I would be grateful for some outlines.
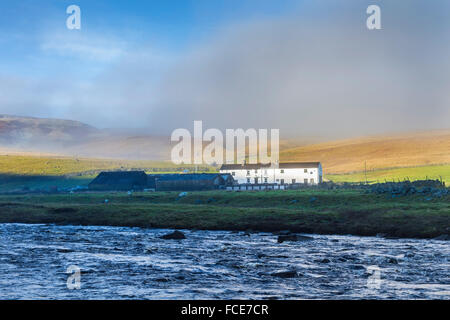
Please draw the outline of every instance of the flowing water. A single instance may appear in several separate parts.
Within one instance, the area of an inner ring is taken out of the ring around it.
[[[187,240],[163,240],[159,238],[170,230],[115,227],[91,227],[11,224],[0,224],[0,299],[362,299],[450,299],[449,259],[450,253],[450,242],[433,240],[391,239],[368,237],[311,235],[314,239],[309,241],[277,243],[277,237],[269,233],[246,234],[221,231],[185,231]],[[73,283],[73,273],[67,273],[69,266],[75,266],[81,270],[80,283],[81,289],[69,290],[66,282]],[[276,275],[285,271],[296,271],[298,276],[285,278]]]

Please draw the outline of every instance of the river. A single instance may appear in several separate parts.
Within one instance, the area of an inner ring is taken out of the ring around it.
[[[93,227],[9,224],[0,224],[0,299],[450,299],[449,259],[450,255],[450,243],[445,241],[406,239],[389,239],[370,237],[309,235],[315,239],[309,241],[277,243],[277,236],[269,233],[252,233],[217,231],[184,231],[187,240],[165,240],[158,238],[171,230],[118,227]],[[78,284],[74,270],[80,270],[79,289],[69,289],[71,284]],[[285,278],[278,273],[287,271],[296,272],[298,276]]]

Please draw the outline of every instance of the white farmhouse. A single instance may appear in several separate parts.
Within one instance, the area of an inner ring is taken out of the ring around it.
[[[223,164],[220,170],[220,173],[227,174],[231,174],[237,183],[242,184],[278,184],[282,185],[287,184],[307,184],[314,185],[322,182],[322,167],[320,162],[287,162],[285,163],[281,163],[277,166],[258,164]]]

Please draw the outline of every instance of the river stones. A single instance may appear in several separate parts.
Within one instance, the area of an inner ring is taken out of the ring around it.
[[[441,235],[437,237],[433,238],[433,240],[437,240],[448,241],[450,240],[450,235],[446,234],[442,234],[444,235]]]
[[[278,236],[278,240],[277,238],[278,243],[282,243],[286,241],[296,242],[301,241],[307,241],[314,240],[314,238],[306,236],[299,235],[293,234],[289,234],[291,235],[282,235]]]
[[[247,231],[246,229],[243,235],[246,236],[250,237],[252,233],[255,233],[255,231],[251,229],[247,229]]]
[[[274,232],[271,234],[276,235],[289,235],[293,233],[289,230],[282,230],[280,231]]]
[[[390,257],[392,258],[388,258],[387,262],[390,264],[398,264],[398,260],[394,258]]]
[[[272,273],[271,275],[275,277],[284,278],[293,278],[298,277],[298,274],[296,270],[290,270],[288,271],[284,271]]]
[[[186,239],[185,234],[179,231],[175,231],[173,232],[162,236],[159,238],[166,240],[179,240]]]
[[[320,263],[327,264],[331,262],[329,259],[325,258],[324,259],[317,261]]]

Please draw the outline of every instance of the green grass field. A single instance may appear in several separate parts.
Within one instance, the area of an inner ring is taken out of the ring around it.
[[[22,156],[9,155],[0,155],[0,174],[25,175],[57,176],[82,174],[86,173],[90,174],[91,171],[109,170],[120,169],[124,170],[137,169],[153,170],[159,172],[163,171],[170,172],[182,170],[183,168],[193,169],[194,165],[187,165],[179,166],[175,165],[169,161],[150,161],[128,160],[95,159],[85,158],[53,157]],[[212,168],[207,166],[202,166],[202,170],[212,170]]]
[[[450,164],[445,165],[439,165],[425,166],[406,168],[397,168],[372,171],[367,171],[367,180],[372,183],[390,181],[416,180],[423,180],[428,179],[441,180],[447,183],[445,184],[450,186]],[[334,182],[358,182],[365,181],[365,176],[364,172],[358,172],[358,173],[331,175],[326,175],[325,178]]]
[[[38,190],[47,191],[55,187],[59,188],[61,190],[73,188],[80,186],[87,186],[96,175],[70,176],[72,177],[60,176],[33,176],[27,175],[23,176],[19,175],[0,175],[0,192],[9,192],[29,190],[34,191]]]
[[[217,230],[240,230],[271,231],[290,230],[294,232],[325,234],[347,234],[373,236],[380,233],[396,237],[431,238],[450,232],[450,196],[428,200],[423,196],[416,195],[393,199],[383,195],[366,194],[358,190],[336,190],[330,191],[309,189],[301,191],[233,192],[218,191],[210,192],[193,192],[178,200],[178,192],[136,193],[131,196],[124,192],[41,195],[0,196],[0,223],[46,223],[80,225],[134,226],[148,228],[202,229]],[[104,203],[107,198],[109,203]]]
[[[14,190],[35,189],[48,190],[49,188],[56,187],[63,189],[72,188],[78,186],[86,186],[100,171],[107,170],[143,170],[149,173],[169,173],[180,172],[185,169],[193,171],[195,166],[189,165],[177,166],[170,162],[156,161],[109,160],[107,159],[95,159],[59,157],[15,156],[17,155],[0,155],[0,192],[5,192]],[[215,170],[213,167],[203,166],[198,169],[204,172],[211,172]]]

